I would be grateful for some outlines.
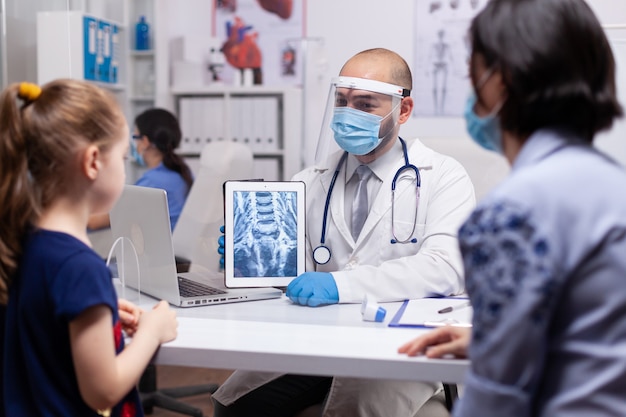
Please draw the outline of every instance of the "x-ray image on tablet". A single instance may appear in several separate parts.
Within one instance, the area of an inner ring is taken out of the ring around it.
[[[284,286],[304,271],[304,215],[305,211],[304,182],[269,182],[227,181],[225,187],[225,282],[227,287],[262,286]]]

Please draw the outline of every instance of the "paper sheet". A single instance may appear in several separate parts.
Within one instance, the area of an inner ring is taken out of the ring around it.
[[[467,305],[469,299],[465,298],[423,298],[425,299],[407,300],[399,310],[396,315],[388,325],[392,327],[437,327],[447,325],[453,325],[467,327],[471,326],[472,312],[472,308]],[[453,311],[446,313],[439,313],[439,311],[448,307],[454,307]]]

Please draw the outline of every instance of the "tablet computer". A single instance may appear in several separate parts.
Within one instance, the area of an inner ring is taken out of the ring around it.
[[[265,181],[226,181],[224,185],[225,241],[225,285],[230,288],[251,287],[285,287],[296,277],[305,271],[305,212],[306,208],[305,193],[305,184],[299,181],[287,182]]]

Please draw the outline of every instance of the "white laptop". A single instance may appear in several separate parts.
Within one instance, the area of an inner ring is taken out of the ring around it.
[[[110,213],[111,227],[114,242],[122,237],[116,245],[115,254],[117,261],[118,273],[123,280],[124,285],[156,298],[167,300],[170,304],[181,307],[188,307],[276,298],[281,297],[282,291],[274,287],[229,289],[224,286],[223,273],[199,273],[195,272],[177,273],[169,219],[169,214],[166,191],[160,189],[130,185],[126,185],[120,198]]]

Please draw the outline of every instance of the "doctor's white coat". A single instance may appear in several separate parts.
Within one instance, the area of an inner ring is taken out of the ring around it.
[[[332,257],[328,264],[318,265],[313,261],[312,252],[320,244],[325,203],[330,183],[342,153],[332,155],[325,166],[310,167],[295,175],[293,179],[305,182],[307,206],[306,215],[307,255],[307,271],[332,272],[338,287],[340,303],[361,303],[366,292],[378,301],[395,301],[429,296],[458,294],[464,291],[462,263],[456,232],[475,206],[474,188],[466,171],[456,160],[433,151],[415,139],[407,141],[409,162],[419,167],[421,186],[415,234],[418,243],[392,244],[391,205],[391,183],[397,170],[405,164],[401,153],[385,170],[384,178],[358,239],[355,243],[344,215],[345,167],[340,171],[331,196],[327,223],[325,244],[331,249]],[[376,404],[363,405],[363,409],[384,411],[382,415],[412,415],[435,393],[435,384],[401,381],[369,381],[350,378],[334,378],[324,416],[344,416],[357,415],[351,407],[349,397],[357,397],[363,402],[362,392],[373,391],[386,392],[385,401],[376,400]],[[406,170],[396,182],[395,203],[395,233],[400,240],[408,237],[413,227],[416,189],[414,171]],[[212,397],[227,406],[247,393],[279,377],[278,373],[236,371]]]
[[[341,154],[334,154],[325,167],[311,167],[295,175],[293,180],[305,181],[307,204],[306,216],[307,252],[307,271],[332,272],[339,290],[340,303],[360,303],[365,293],[370,294],[378,301],[395,301],[435,295],[452,295],[463,291],[462,262],[457,240],[457,230],[475,206],[474,189],[467,172],[456,160],[433,151],[416,139],[407,142],[409,162],[418,167],[421,178],[421,186],[415,234],[418,243],[392,244],[391,198],[391,183],[396,172],[405,163],[402,155],[386,168],[385,177],[357,241],[353,240],[349,225],[344,216],[344,201],[345,179],[340,175],[335,184],[330,201],[325,242],[332,252],[331,260],[327,264],[315,265],[311,253],[320,244],[325,201],[333,174]],[[398,239],[406,239],[413,229],[416,190],[413,170],[405,170],[396,181],[394,226]]]

